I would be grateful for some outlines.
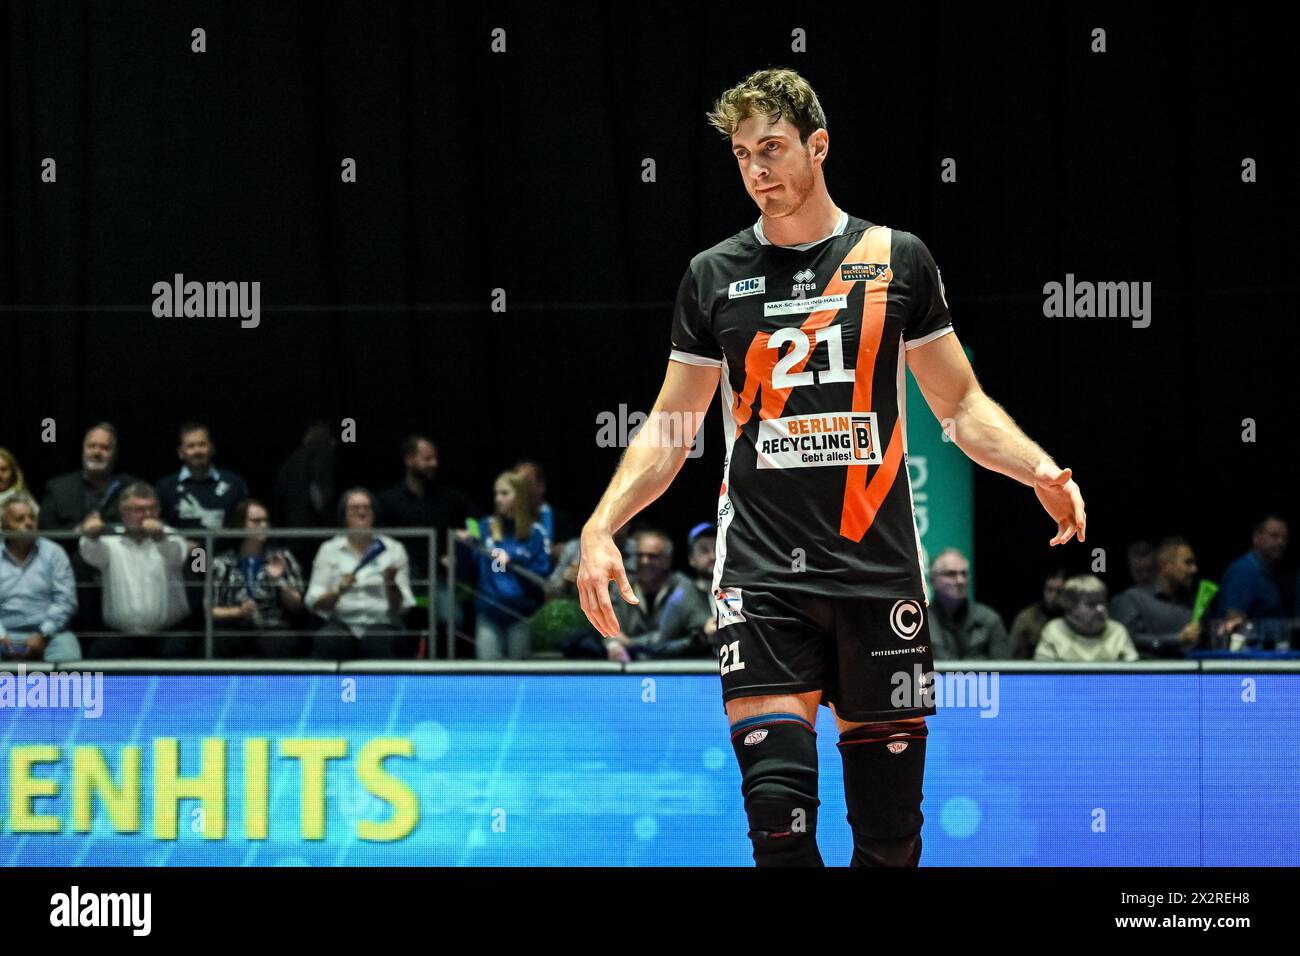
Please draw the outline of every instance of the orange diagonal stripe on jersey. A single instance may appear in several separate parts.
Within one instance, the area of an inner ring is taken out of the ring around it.
[[[746,355],[744,388],[735,395],[733,413],[736,424],[736,436],[740,435],[741,428],[751,417],[754,400],[761,386],[762,394],[759,420],[770,420],[781,416],[792,387],[777,389],[772,384],[772,372],[779,358],[778,350],[769,348],[770,333],[759,333],[752,341]],[[812,344],[817,330],[827,327],[840,310],[832,308],[811,312],[800,327]],[[825,288],[814,297],[844,294],[851,292],[853,283],[842,279],[840,269],[837,265]],[[843,259],[841,264],[859,261],[870,252],[872,240],[868,238],[877,231],[874,227],[866,232]],[[806,356],[790,368],[791,373],[802,372],[813,352],[811,347]]]
[[[900,427],[897,419],[882,460],[868,484],[869,465],[851,465],[847,467],[840,531],[841,535],[859,542],[872,524],[881,504],[896,478],[901,455]],[[889,287],[889,281],[867,281],[865,290],[862,321],[856,360],[852,409],[856,412],[870,411],[872,407],[872,383],[885,321]],[[868,229],[863,238],[866,247],[860,261],[890,263],[892,231],[885,227]]]

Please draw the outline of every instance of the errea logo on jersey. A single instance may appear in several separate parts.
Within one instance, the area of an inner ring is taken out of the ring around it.
[[[799,296],[808,291],[816,291],[815,273],[811,270],[806,268],[794,274],[794,281],[791,292],[791,296]]]
[[[765,293],[765,275],[737,280],[730,285],[728,297],[730,299]]]

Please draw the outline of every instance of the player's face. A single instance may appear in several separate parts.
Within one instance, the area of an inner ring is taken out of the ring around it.
[[[88,472],[98,472],[107,470],[111,465],[115,450],[115,443],[111,434],[104,429],[92,429],[85,437],[83,444],[83,469]]]
[[[14,482],[15,478],[13,469],[4,457],[0,455],[0,491],[8,490]]]
[[[797,128],[784,116],[774,125],[767,116],[751,116],[740,123],[732,137],[732,148],[747,191],[765,216],[773,218],[788,216],[798,211],[813,191],[815,183],[815,169],[811,156],[815,137],[824,136],[824,132],[818,131],[810,136],[808,143],[801,143]]]
[[[178,452],[179,456],[183,462],[191,471],[201,473],[206,472],[210,465],[213,451],[212,443],[206,430],[198,429],[187,433],[183,436]]]

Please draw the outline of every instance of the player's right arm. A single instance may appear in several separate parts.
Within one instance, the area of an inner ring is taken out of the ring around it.
[[[613,533],[656,499],[669,487],[682,465],[717,388],[721,372],[717,365],[699,365],[671,360],[661,390],[649,417],[627,448],[606,491],[582,531],[580,565],[576,581],[582,607],[589,621],[605,637],[617,635],[620,630],[609,596],[608,582],[614,580],[627,603],[638,603],[626,576],[624,559],[613,539]]]

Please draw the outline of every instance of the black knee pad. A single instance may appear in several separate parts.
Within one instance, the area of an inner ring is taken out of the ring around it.
[[[778,713],[744,719],[731,726],[731,738],[742,774],[742,789],[755,862],[759,866],[822,866],[823,862],[816,843],[816,820],[819,803],[816,733],[808,722],[796,714]]]
[[[921,810],[927,727],[923,724],[915,725],[884,722],[864,725],[842,735],[838,744],[843,764],[847,815],[855,839],[851,866],[917,866],[921,852],[921,830],[924,818]]]

